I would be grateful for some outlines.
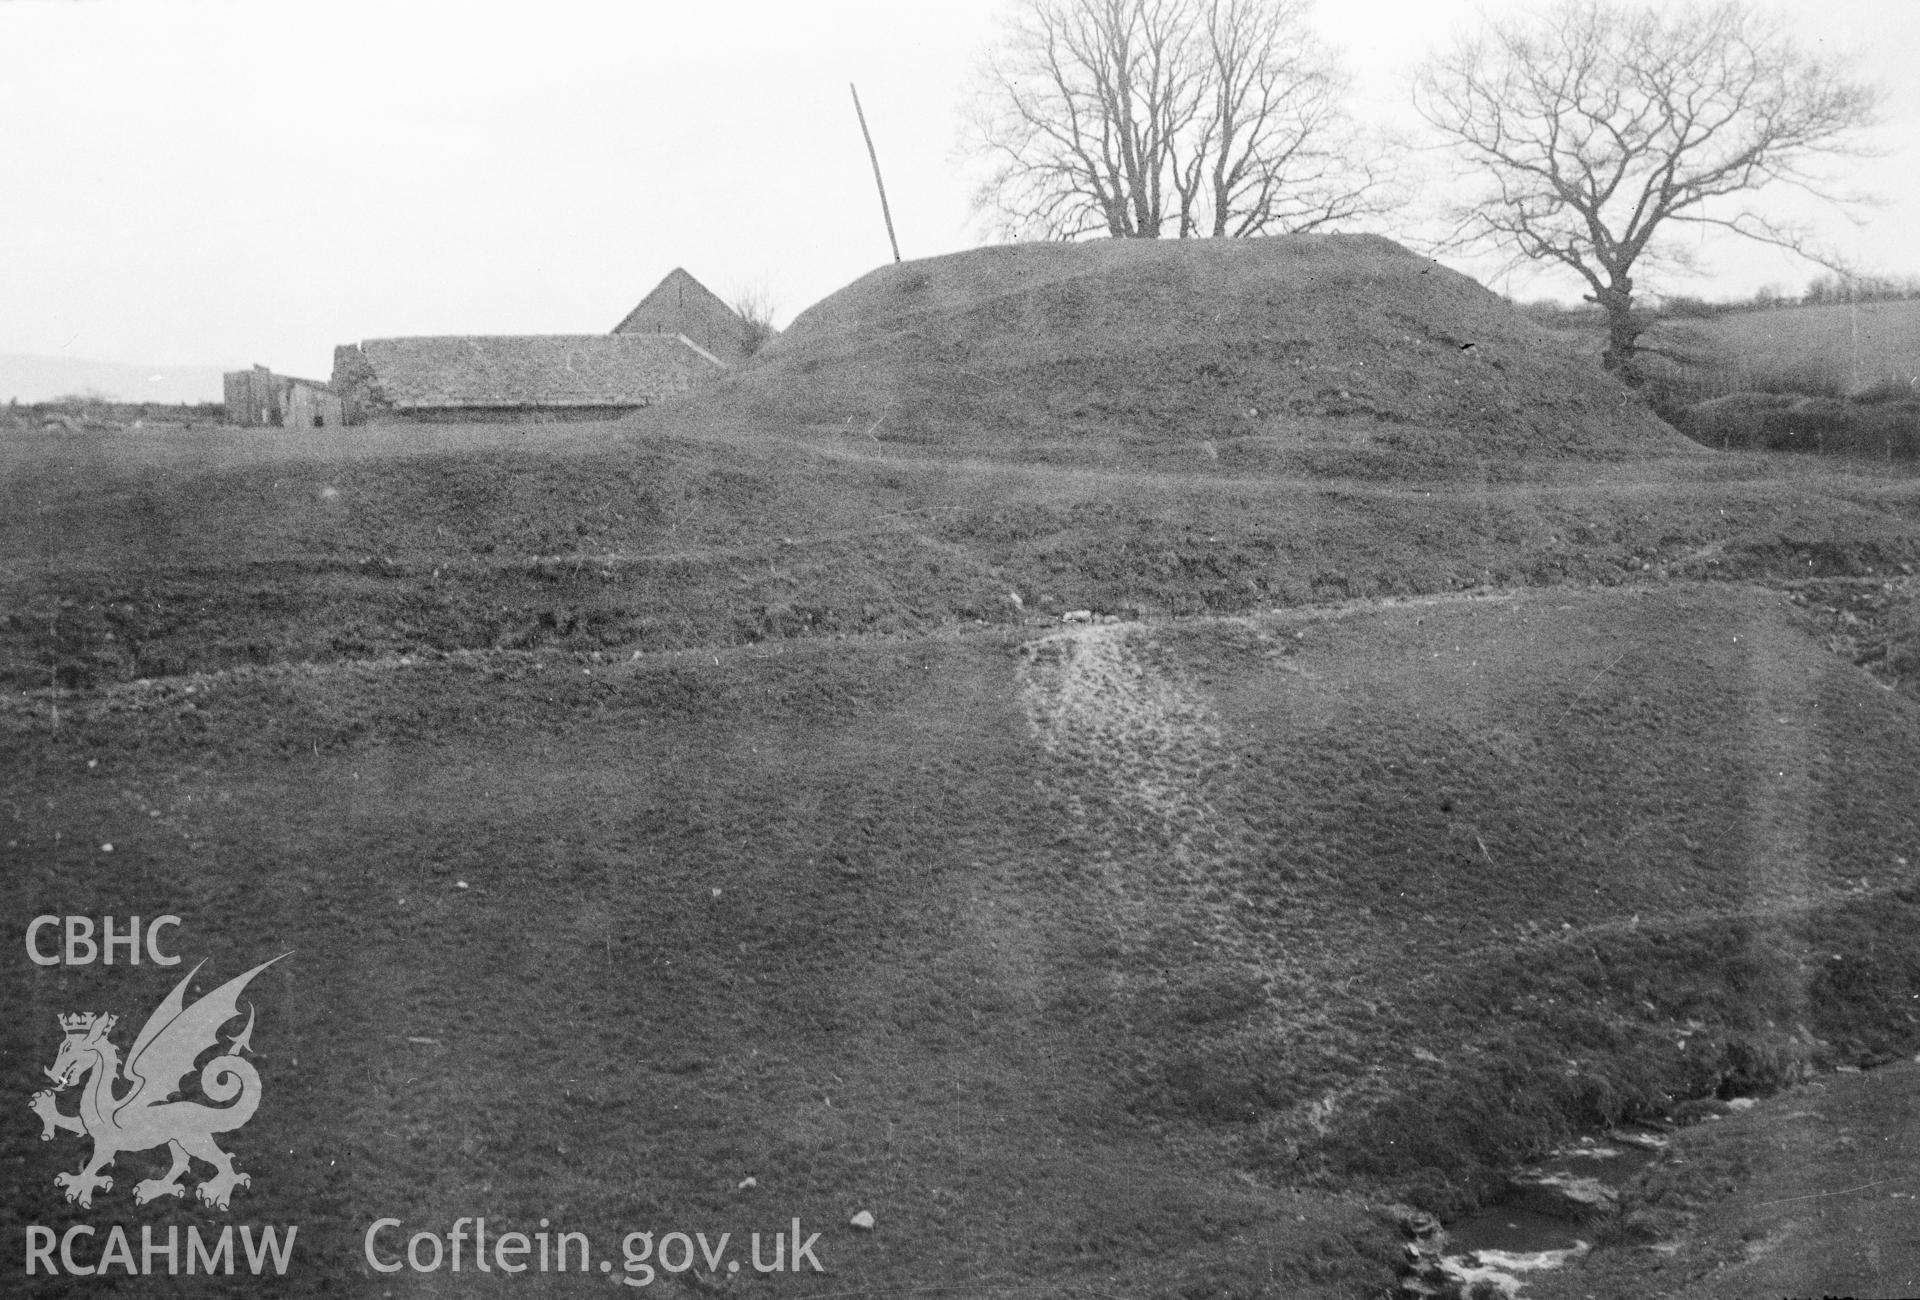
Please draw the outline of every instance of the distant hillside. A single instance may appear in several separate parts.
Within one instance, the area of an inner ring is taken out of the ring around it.
[[[0,401],[42,402],[69,395],[87,394],[124,402],[190,403],[211,402],[222,400],[222,369],[217,366],[156,366],[65,357],[0,353]]]

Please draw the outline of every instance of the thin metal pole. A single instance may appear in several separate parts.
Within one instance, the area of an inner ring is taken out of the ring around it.
[[[857,115],[872,165],[887,231],[895,263],[901,262],[901,258],[875,148],[860,103],[856,87],[850,81],[850,88]]]

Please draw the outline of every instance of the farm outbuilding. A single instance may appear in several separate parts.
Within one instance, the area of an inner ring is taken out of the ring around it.
[[[351,424],[384,417],[436,420],[594,419],[624,414],[688,390],[726,371],[720,358],[682,335],[641,333],[604,335],[450,336],[375,339],[336,347],[333,380]]]
[[[342,398],[323,382],[275,374],[265,367],[256,366],[249,370],[224,373],[223,382],[227,423],[239,426],[299,428],[337,427],[345,423]]]
[[[741,315],[682,268],[675,268],[614,328],[615,335],[662,334],[683,336],[731,366],[745,360],[753,352],[753,329]]]

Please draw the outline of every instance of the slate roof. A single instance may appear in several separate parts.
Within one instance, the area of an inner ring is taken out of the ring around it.
[[[660,334],[621,335],[451,336],[368,339],[359,346],[386,401],[396,409],[642,406],[725,369],[719,360],[681,336]]]
[[[677,266],[614,327],[614,333],[657,331],[660,320],[704,318],[712,322],[724,322],[744,331],[745,323],[733,308],[684,269]]]

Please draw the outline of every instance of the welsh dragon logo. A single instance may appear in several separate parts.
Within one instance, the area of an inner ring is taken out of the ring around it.
[[[123,1067],[109,1037],[118,1017],[88,1012],[57,1017],[65,1036],[53,1065],[44,1071],[56,1086],[36,1093],[28,1105],[43,1121],[42,1141],[53,1139],[56,1129],[92,1137],[93,1157],[79,1172],[57,1174],[55,1184],[66,1189],[66,1199],[90,1208],[95,1191],[111,1191],[113,1179],[100,1173],[121,1151],[143,1151],[165,1144],[173,1162],[164,1177],[143,1179],[134,1185],[134,1200],[141,1205],[162,1196],[183,1197],[182,1179],[193,1157],[213,1166],[216,1172],[195,1189],[201,1202],[225,1211],[235,1188],[252,1182],[214,1141],[214,1135],[238,1129],[252,1117],[262,1096],[259,1075],[242,1054],[248,1052],[255,1019],[250,1006],[245,1028],[223,1046],[218,1031],[239,1014],[238,998],[250,981],[280,957],[245,972],[186,1007],[184,995],[200,964],[178,983],[140,1029]],[[215,1106],[173,1097],[201,1054],[213,1047],[225,1048],[199,1069],[200,1089]],[[65,1114],[56,1109],[56,1093],[86,1079],[77,1114]],[[116,1094],[122,1073],[129,1087]]]

